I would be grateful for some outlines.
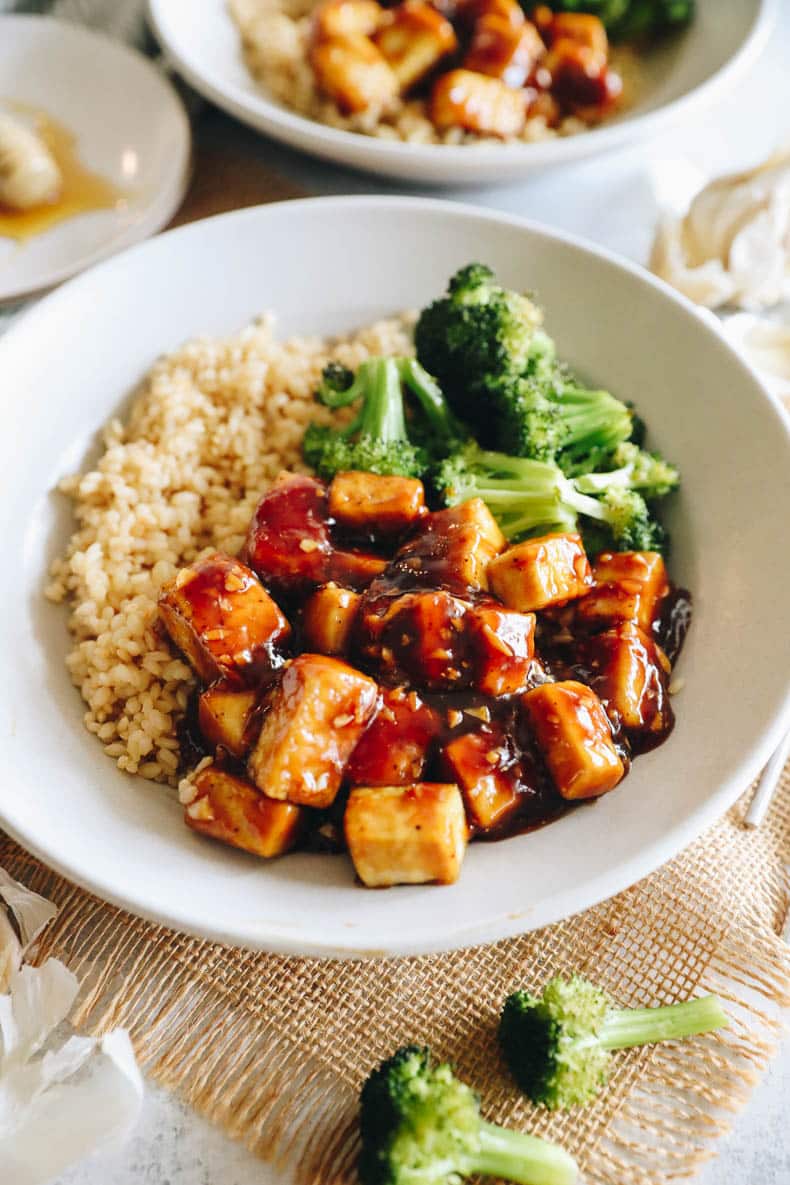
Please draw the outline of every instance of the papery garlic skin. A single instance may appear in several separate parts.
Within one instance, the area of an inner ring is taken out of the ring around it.
[[[16,210],[24,210],[55,201],[62,187],[62,175],[54,158],[42,140],[22,122],[0,111],[0,203]]]
[[[650,265],[654,272],[696,303],[712,309],[727,306],[757,309],[771,307],[790,297],[790,151],[776,155],[754,170],[714,180],[697,195],[683,219],[664,219],[657,230]]]
[[[57,915],[57,906],[14,880],[4,869],[0,867],[0,994],[8,989],[11,976],[20,966],[24,953],[43,929]]]

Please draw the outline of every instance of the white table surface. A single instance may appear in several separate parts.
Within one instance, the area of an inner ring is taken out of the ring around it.
[[[784,0],[780,23],[762,60],[729,99],[695,120],[646,144],[505,188],[439,192],[442,196],[481,204],[539,220],[587,237],[642,263],[646,258],[658,209],[666,203],[683,203],[710,175],[742,168],[765,157],[778,145],[790,141],[790,0]],[[274,1185],[271,1171],[162,1091],[150,1085],[137,1132],[122,1150],[101,1153],[62,1176],[58,1185]],[[721,1146],[720,1155],[705,1167],[697,1179],[700,1185],[790,1185],[790,1046],[787,1042]],[[315,194],[394,192],[405,188],[308,160],[261,138],[260,151],[267,164]]]

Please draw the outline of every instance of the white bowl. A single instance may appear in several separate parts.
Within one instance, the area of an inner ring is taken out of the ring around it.
[[[47,231],[21,243],[0,236],[0,301],[14,300],[47,289],[102,258],[158,231],[169,221],[183,198],[190,172],[190,131],[187,116],[174,88],[150,60],[112,40],[71,23],[36,16],[0,15],[0,106],[8,100],[40,109],[63,124],[76,136],[79,157],[84,164],[129,194],[123,207],[84,213],[61,222]]]
[[[790,452],[788,425],[749,369],[692,307],[642,271],[578,242],[512,218],[440,202],[399,198],[348,198],[290,202],[229,214],[168,233],[106,262],[42,301],[0,340],[4,398],[2,535],[7,559],[0,573],[0,635],[5,674],[0,691],[0,825],[48,863],[100,896],[156,921],[227,942],[297,954],[348,956],[432,951],[491,940],[554,922],[626,887],[678,852],[735,801],[790,723],[790,635],[786,629]],[[696,615],[678,670],[686,685],[675,701],[677,727],[665,746],[639,759],[620,790],[534,833],[495,844],[471,845],[459,883],[452,887],[400,887],[383,893],[361,889],[346,858],[302,854],[267,863],[202,839],[186,829],[172,791],[120,773],[82,724],[83,707],[62,663],[68,646],[64,611],[47,603],[41,593],[50,560],[63,548],[72,526],[64,498],[51,492],[59,478],[80,466],[105,419],[114,414],[155,358],[193,335],[231,332],[265,309],[277,310],[282,333],[326,333],[349,329],[435,297],[454,268],[472,258],[491,263],[505,283],[536,290],[563,357],[591,379],[636,402],[657,444],[680,465],[685,480],[671,517],[674,576],[693,591]]]
[[[688,29],[643,57],[643,83],[640,96],[630,111],[597,129],[570,137],[529,144],[458,146],[420,145],[388,141],[332,128],[298,115],[268,95],[248,72],[242,58],[239,34],[223,0],[149,0],[149,17],[154,30],[172,64],[204,96],[244,122],[278,140],[319,157],[378,174],[426,184],[461,185],[504,182],[550,166],[566,163],[652,135],[674,122],[689,118],[738,83],[765,45],[781,0],[698,0],[696,19]]]

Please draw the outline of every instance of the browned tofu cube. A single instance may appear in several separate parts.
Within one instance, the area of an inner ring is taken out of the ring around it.
[[[257,742],[248,760],[248,771],[255,784],[270,797],[322,809],[331,805],[339,789],[347,761],[377,707],[378,688],[373,680],[335,658],[313,654],[302,654],[288,666],[272,699]]]
[[[462,633],[467,604],[443,590],[426,590],[395,597],[363,598],[359,621],[359,643],[362,654],[369,660],[378,664],[389,680],[398,679],[434,690],[452,689],[467,685],[470,677],[470,665],[465,655],[465,643]]]
[[[368,37],[357,34],[317,41],[311,48],[310,57],[318,86],[346,113],[357,113],[370,109],[379,110],[384,108],[397,96],[399,89],[397,77],[380,51]]]
[[[329,487],[329,513],[339,526],[355,532],[363,532],[375,538],[379,536],[388,537],[404,531],[427,513],[422,482],[417,479],[354,471],[336,474]]]
[[[311,650],[330,655],[340,655],[348,653],[352,631],[361,599],[358,593],[330,582],[316,590],[304,605],[302,625],[305,644]]]
[[[344,819],[346,843],[357,874],[365,885],[375,887],[433,882],[449,884],[457,880],[467,842],[467,829],[462,799],[457,786],[450,784],[418,783],[408,786],[356,787],[350,792]]]
[[[472,670],[471,686],[476,690],[490,696],[503,696],[517,693],[527,686],[534,653],[535,618],[533,614],[518,613],[491,602],[474,605],[466,613],[464,624]]]
[[[521,699],[529,723],[557,790],[564,799],[573,800],[599,796],[613,789],[624,776],[624,766],[613,744],[610,722],[598,697],[588,686],[572,681],[543,684],[527,692]]]
[[[519,24],[513,21],[510,15],[496,11],[485,11],[475,23],[472,40],[463,64],[465,69],[500,79],[508,86],[515,88],[523,87],[537,63],[545,52],[545,46],[536,28],[531,22],[523,21]]]
[[[214,748],[221,746],[233,756],[241,758],[247,753],[253,743],[260,720],[258,693],[254,690],[240,689],[226,683],[221,682],[215,684],[200,695],[198,707],[198,720],[202,735]]]
[[[216,553],[179,571],[174,580],[162,590],[159,599],[159,614],[171,638],[188,660],[202,680],[210,682],[222,677],[253,678],[278,663],[277,651],[288,639],[290,627],[281,610],[264,589],[254,573],[237,559],[221,553]]]
[[[288,594],[300,593],[329,579],[328,569],[332,548],[329,534],[326,487],[313,477],[283,472],[259,502],[251,521],[245,545],[245,559],[267,585]]]
[[[594,51],[605,60],[608,53],[608,38],[604,24],[597,16],[587,13],[562,12],[554,14],[548,33],[548,41],[551,46],[565,38]]]
[[[518,758],[503,732],[495,726],[487,726],[475,732],[469,732],[455,738],[446,745],[443,755],[448,771],[460,787],[469,821],[475,830],[491,830],[501,825],[518,810],[520,803],[520,771]]]
[[[371,786],[404,785],[419,781],[424,771],[432,741],[440,731],[441,723],[437,712],[423,701],[416,691],[400,688],[382,689],[382,702],[377,714],[363,735],[351,757],[346,770],[347,780],[354,784]]]
[[[314,23],[316,36],[320,39],[343,37],[358,35],[370,36],[377,28],[384,14],[382,7],[374,0],[325,0],[316,10]]]
[[[625,622],[610,630],[585,639],[580,643],[577,653],[578,662],[590,673],[590,683],[602,702],[611,720],[625,730],[631,740],[643,747],[653,738],[656,742],[672,728],[673,714],[667,689],[669,663],[657,644],[634,624]]]
[[[354,550],[334,550],[329,558],[328,580],[357,589],[364,589],[387,569],[388,561],[382,557],[369,552]]]
[[[457,48],[457,40],[452,24],[432,5],[419,0],[405,0],[389,11],[389,20],[384,23],[373,39],[397,77],[401,93],[405,93],[437,65],[440,60]]]
[[[488,588],[487,571],[490,563],[505,546],[504,536],[489,509],[481,499],[475,498],[450,508],[428,514],[418,526],[416,535],[399,549],[390,567],[397,582],[406,573],[415,585],[445,585],[461,592]]]
[[[430,101],[430,118],[439,131],[457,127],[481,135],[503,138],[518,136],[523,130],[526,122],[527,95],[524,91],[511,88],[499,79],[465,69],[454,69],[440,76],[434,84]]]
[[[645,633],[650,634],[660,617],[663,600],[669,591],[670,585],[663,559],[660,554],[653,552],[605,552],[598,556],[593,566],[594,587],[576,606],[576,618],[579,625],[591,629],[604,629],[622,622],[632,622],[640,627]]]
[[[210,766],[197,775],[193,787],[194,795],[184,803],[186,824],[191,828],[210,837],[265,858],[275,857],[289,851],[298,842],[304,828],[305,813],[302,808],[267,797],[248,781],[224,771],[216,766]]]
[[[488,575],[491,591],[508,606],[521,612],[527,612],[563,604],[586,593],[592,584],[592,574],[580,535],[570,533],[548,535],[528,540],[510,548],[490,564]]]

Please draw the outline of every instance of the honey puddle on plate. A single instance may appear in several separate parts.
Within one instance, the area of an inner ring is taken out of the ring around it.
[[[13,105],[19,110],[35,116],[35,130],[52,154],[61,172],[63,183],[58,200],[25,210],[13,210],[0,203],[0,236],[23,241],[44,232],[62,221],[85,212],[123,207],[129,197],[126,192],[84,166],[78,157],[76,137],[69,129],[45,113],[21,105]]]

